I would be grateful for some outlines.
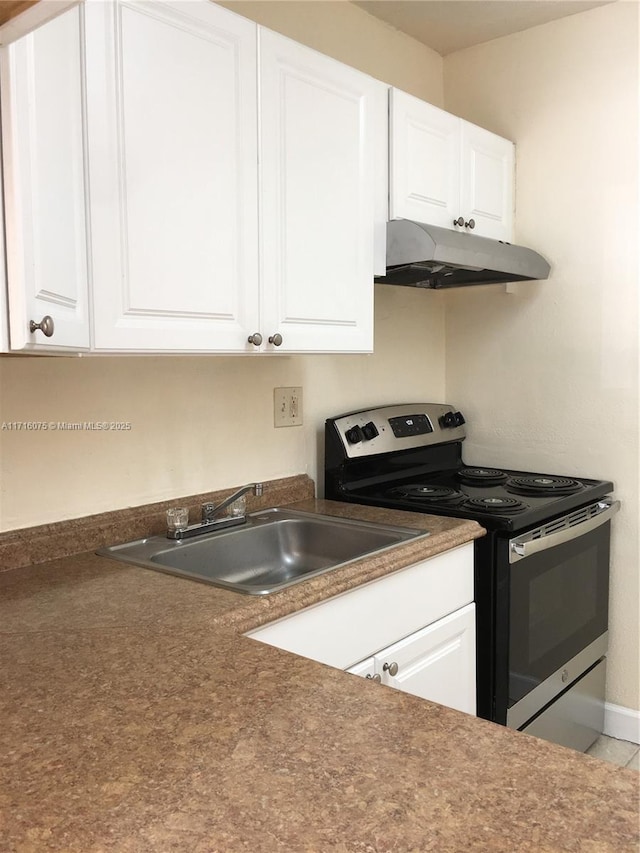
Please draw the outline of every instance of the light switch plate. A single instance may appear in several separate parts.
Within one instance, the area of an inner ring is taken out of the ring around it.
[[[302,387],[274,388],[274,424],[275,428],[302,425],[303,423],[303,391]]]

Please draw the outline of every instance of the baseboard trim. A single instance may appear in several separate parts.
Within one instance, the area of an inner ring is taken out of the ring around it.
[[[640,711],[633,710],[628,708],[610,703],[605,703],[605,711],[604,734],[614,738],[631,742],[640,745]]]

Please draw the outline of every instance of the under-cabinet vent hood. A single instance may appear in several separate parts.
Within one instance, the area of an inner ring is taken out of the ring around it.
[[[464,232],[458,232],[444,228],[402,219],[387,222],[387,275],[374,278],[376,282],[397,285],[404,285],[428,288],[446,288],[473,285],[547,279],[550,271],[550,265],[541,255],[530,249]]]

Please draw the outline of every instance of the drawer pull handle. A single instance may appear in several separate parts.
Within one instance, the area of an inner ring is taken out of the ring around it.
[[[390,664],[386,662],[383,666],[383,671],[389,672],[389,675],[393,677],[397,675],[399,668],[397,662],[393,662]]]

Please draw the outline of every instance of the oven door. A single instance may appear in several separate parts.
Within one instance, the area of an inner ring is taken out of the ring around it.
[[[610,531],[610,518],[619,510],[619,502],[605,499],[512,539],[509,543],[509,660],[507,726],[520,728],[592,666],[607,652]]]

